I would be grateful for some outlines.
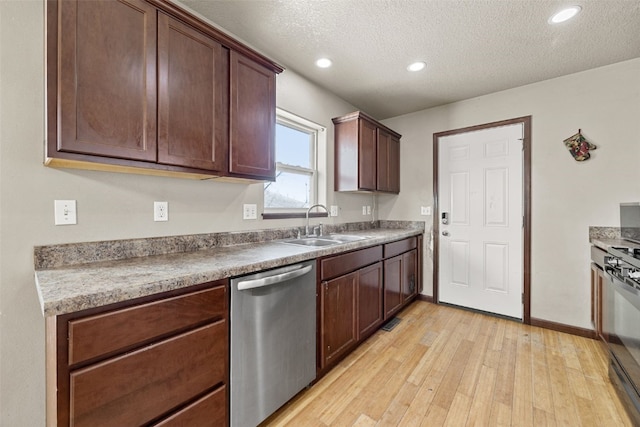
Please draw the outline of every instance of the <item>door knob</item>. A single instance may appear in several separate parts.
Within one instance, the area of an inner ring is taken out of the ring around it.
[[[446,231],[442,231],[442,235],[445,236],[449,236],[449,232],[445,230]]]

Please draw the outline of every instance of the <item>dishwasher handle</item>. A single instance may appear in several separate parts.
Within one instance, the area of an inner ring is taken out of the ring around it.
[[[312,268],[312,265],[308,265],[300,269],[276,275],[258,279],[248,280],[241,281],[237,283],[237,288],[239,291],[262,287],[271,285],[302,276],[310,272]]]

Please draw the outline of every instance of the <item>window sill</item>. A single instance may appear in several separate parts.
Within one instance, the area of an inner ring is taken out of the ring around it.
[[[280,212],[276,213],[262,213],[263,219],[281,219],[302,218],[306,218],[306,213],[302,212]],[[324,212],[313,212],[309,214],[309,218],[317,218],[328,217],[328,213]]]

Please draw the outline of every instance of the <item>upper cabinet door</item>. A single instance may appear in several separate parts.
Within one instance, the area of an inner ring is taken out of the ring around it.
[[[377,126],[365,119],[359,119],[358,167],[358,186],[360,190],[369,190],[376,191],[377,149]]]
[[[238,52],[230,51],[230,165],[229,172],[240,176],[271,180],[275,180],[275,72],[251,60]]]
[[[400,163],[399,142],[398,138],[382,129],[378,127],[378,132],[377,147],[378,151],[377,160],[377,190],[386,192],[399,193],[400,189],[399,168]]]
[[[223,172],[227,171],[228,138],[228,50],[212,38],[162,13],[158,13],[158,62],[159,66],[158,119],[158,162],[168,164]]]
[[[122,0],[118,1],[59,1],[59,18],[63,31],[59,31],[59,77],[58,88],[60,100],[58,149],[62,151],[111,157],[152,161],[156,161],[156,9],[143,0]]]

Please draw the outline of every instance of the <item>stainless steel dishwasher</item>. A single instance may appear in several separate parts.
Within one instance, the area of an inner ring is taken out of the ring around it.
[[[316,277],[315,260],[237,278],[231,279],[231,292],[230,419],[232,427],[255,427],[315,379],[316,373]]]

